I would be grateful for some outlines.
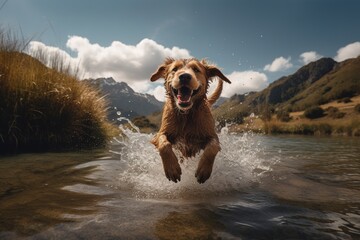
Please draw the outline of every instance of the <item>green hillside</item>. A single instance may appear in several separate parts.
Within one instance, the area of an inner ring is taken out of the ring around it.
[[[324,104],[332,101],[345,98],[349,98],[355,96],[360,95],[360,57],[345,61],[337,65],[334,70],[325,75],[320,79],[313,84],[306,88],[300,93],[283,103],[283,106],[293,111],[301,111],[311,106]]]
[[[360,57],[339,63],[329,58],[324,58],[309,64],[301,68],[295,73],[286,77],[283,77],[269,85],[267,88],[260,92],[243,95],[235,95],[226,102],[214,110],[214,115],[219,121],[236,122],[241,123],[241,117],[249,116],[252,112],[258,115],[264,115],[265,112],[272,113],[279,111],[286,111],[291,112],[298,111],[302,111],[311,106],[323,104],[327,103],[331,101],[360,95]]]

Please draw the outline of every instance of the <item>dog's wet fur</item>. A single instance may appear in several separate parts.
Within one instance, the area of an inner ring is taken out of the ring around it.
[[[181,169],[177,158],[173,151],[173,147],[179,149],[184,158],[194,157],[200,150],[204,150],[200,159],[195,175],[199,183],[203,183],[210,177],[216,155],[220,150],[220,145],[218,137],[215,130],[215,122],[211,112],[211,105],[215,103],[221,93],[224,81],[231,83],[215,65],[210,64],[205,60],[200,61],[194,58],[188,59],[177,59],[167,58],[164,62],[150,78],[151,81],[155,81],[161,78],[165,79],[165,88],[167,96],[163,111],[161,127],[159,131],[152,140],[152,142],[160,152],[166,177],[170,180],[176,182],[181,181]],[[220,78],[217,87],[213,93],[207,98],[207,94],[209,84],[216,77]]]

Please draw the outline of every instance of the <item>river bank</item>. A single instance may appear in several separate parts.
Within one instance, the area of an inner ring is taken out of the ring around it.
[[[311,119],[304,117],[304,111],[300,112],[295,112],[289,113],[289,117],[286,122],[279,120],[275,114],[271,116],[271,119],[266,121],[262,120],[259,116],[252,115],[249,117],[245,118],[243,124],[228,124],[229,131],[238,133],[250,131],[259,133],[272,134],[285,134],[308,135],[320,135],[343,136],[360,136],[360,113],[357,106],[359,106],[360,100],[360,96],[356,96],[345,102],[339,102],[335,101],[320,106],[320,108],[324,110],[324,114],[320,117],[313,119]]]

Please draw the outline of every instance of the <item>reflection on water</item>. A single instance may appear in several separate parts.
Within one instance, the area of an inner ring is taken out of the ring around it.
[[[75,184],[82,184],[92,186],[98,184],[94,180],[87,178],[87,175],[93,171],[95,167],[73,168],[80,163],[91,160],[99,155],[97,152],[89,152],[85,153],[45,154],[25,154],[17,156],[3,157],[0,160],[0,231],[13,231],[21,235],[31,235],[43,231],[60,223],[75,221],[71,216],[79,216],[94,213],[96,204],[101,197],[95,194],[86,194],[79,192],[65,190],[64,187]]]
[[[224,133],[220,135],[222,149],[215,162],[213,176],[203,185],[197,184],[194,174],[198,158],[190,159],[182,163],[183,175],[180,183],[169,182],[164,175],[160,158],[155,148],[149,142],[151,135],[128,132],[128,140],[116,139],[109,150],[104,150],[74,153],[28,154],[0,158],[0,239],[140,239],[360,239],[360,138],[324,138],[293,136],[262,136],[247,134],[238,136]]]
[[[223,223],[218,222],[219,216],[211,211],[204,209],[200,209],[189,212],[169,212],[165,218],[161,219],[156,223],[155,228],[155,235],[160,239],[165,239],[169,240],[178,239],[215,239],[219,237],[216,233],[224,229]]]

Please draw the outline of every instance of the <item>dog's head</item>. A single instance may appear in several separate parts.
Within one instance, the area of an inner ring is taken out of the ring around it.
[[[229,79],[225,77],[222,73],[216,66],[209,64],[204,60],[190,59],[180,59],[176,60],[168,57],[165,61],[150,78],[151,81],[155,81],[161,78],[165,78],[165,88],[168,96],[178,109],[187,112],[193,105],[197,101],[205,99],[210,80],[216,76],[229,83],[231,83]]]

